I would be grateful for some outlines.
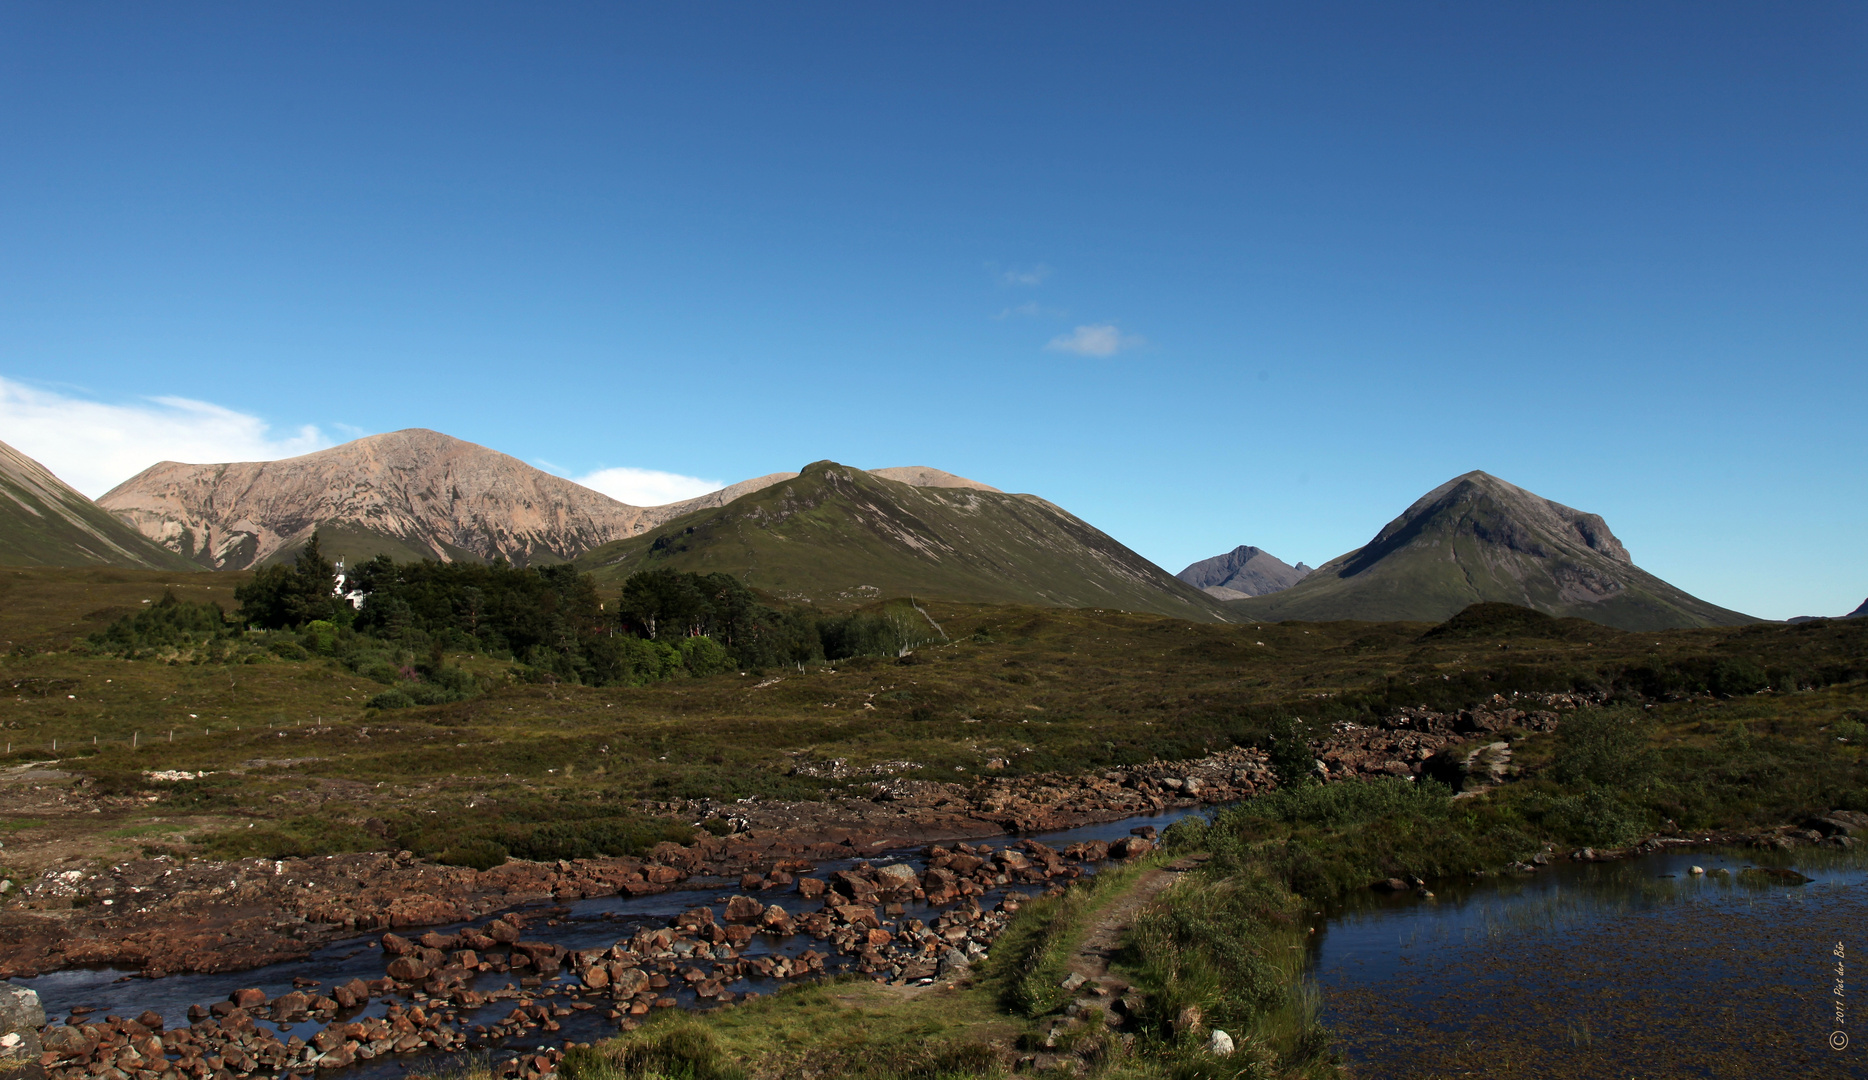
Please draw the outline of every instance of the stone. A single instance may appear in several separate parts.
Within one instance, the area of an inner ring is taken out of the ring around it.
[[[278,997],[272,1001],[271,1006],[272,1012],[275,1019],[284,1019],[292,1017],[305,1011],[309,1003],[309,998],[304,993],[297,991],[291,991]]]
[[[394,933],[385,933],[381,939],[382,947],[385,954],[393,956],[405,955],[411,952],[418,946],[408,939]]]
[[[39,1028],[45,1028],[45,1005],[40,1005],[38,992],[6,983],[0,983],[0,1032],[0,1071],[10,1071],[24,1065],[37,1065],[40,1056],[45,1053],[45,1046],[39,1042]]]
[[[359,978],[336,987],[332,993],[340,1008],[348,1009],[369,1001],[371,995],[368,986]]]
[[[1203,1021],[1203,1012],[1197,1004],[1190,1004],[1180,1009],[1172,1023],[1173,1030],[1177,1036],[1183,1036],[1198,1033]]]
[[[735,895],[728,902],[724,911],[724,920],[730,923],[751,922],[758,921],[765,913],[764,905],[756,899],[745,895]]]
[[[1207,1052],[1216,1056],[1229,1056],[1234,1052],[1235,1048],[1234,1042],[1230,1035],[1223,1030],[1215,1029],[1211,1033],[1205,1048]]]
[[[971,964],[965,953],[955,948],[949,948],[942,954],[937,967],[937,972],[942,976],[964,972]]]
[[[813,899],[823,896],[827,890],[827,883],[820,879],[806,877],[797,879],[796,887],[798,894],[805,899]]]
[[[1071,972],[1060,984],[1064,990],[1073,992],[1085,984],[1087,980],[1081,973]]]
[[[904,889],[914,889],[919,883],[914,869],[906,864],[898,863],[878,868],[875,872],[875,877],[880,888],[885,890]]]
[[[1689,867],[1689,874],[1695,876],[1703,875],[1705,872],[1703,868],[1697,865]]]
[[[401,982],[417,982],[427,977],[430,968],[419,960],[408,956],[400,956],[393,960],[386,969],[389,976]]]
[[[8,983],[0,983],[0,1032],[19,1032],[37,1029],[46,1026],[46,1015],[37,993],[33,990]]]
[[[256,988],[244,988],[235,990],[230,994],[228,999],[236,1009],[247,1010],[266,1004],[267,997],[263,990]]]

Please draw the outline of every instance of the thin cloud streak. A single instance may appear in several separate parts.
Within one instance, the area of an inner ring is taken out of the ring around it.
[[[1052,268],[1045,264],[1040,263],[1028,268],[1010,268],[999,272],[998,277],[1000,284],[1007,286],[1033,287],[1041,284],[1053,273]]]
[[[1137,335],[1124,334],[1114,324],[1091,324],[1079,326],[1069,333],[1055,337],[1045,346],[1045,350],[1102,358],[1113,356],[1120,352],[1146,344],[1145,339]]]
[[[94,499],[156,462],[167,460],[195,463],[273,460],[307,453],[335,445],[317,426],[307,424],[290,433],[276,433],[267,420],[210,403],[176,396],[162,396],[126,405],[87,400],[30,386],[0,377],[0,439],[35,459],[75,489]]]
[[[1068,315],[1068,310],[1044,307],[1034,300],[1011,307],[1004,308],[994,319],[1002,321],[1014,316],[1033,317],[1062,318]]]

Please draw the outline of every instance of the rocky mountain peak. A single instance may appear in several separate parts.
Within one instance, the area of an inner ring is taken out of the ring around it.
[[[1289,589],[1273,595],[1232,601],[1243,614],[1266,619],[1333,619],[1442,621],[1474,602],[1509,603],[1558,616],[1577,616],[1633,630],[1744,623],[1751,618],[1700,600],[1638,568],[1602,518],[1549,500],[1480,470],[1460,475],[1428,492],[1380,530],[1367,545],[1332,560]]]
[[[1193,563],[1174,576],[1222,601],[1274,593],[1293,586],[1311,571],[1301,563],[1295,567],[1289,566],[1269,553],[1254,546],[1242,545],[1227,553]]]

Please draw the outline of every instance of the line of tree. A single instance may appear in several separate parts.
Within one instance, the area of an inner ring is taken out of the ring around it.
[[[604,601],[593,578],[567,565],[518,568],[501,560],[490,563],[397,562],[381,555],[349,569],[342,589],[363,599],[357,606],[338,594],[336,566],[323,555],[315,534],[292,561],[266,567],[236,592],[238,625],[264,630],[302,630],[311,626],[332,627],[420,652],[437,648],[470,650],[513,659],[533,673],[594,685],[639,685],[679,676],[818,663],[862,655],[895,656],[934,637],[931,627],[911,609],[832,616],[764,602],[742,582],[726,573],[696,574],[664,569],[640,571],[627,579],[615,603]]]

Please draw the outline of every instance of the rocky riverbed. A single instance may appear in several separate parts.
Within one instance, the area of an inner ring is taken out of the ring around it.
[[[1240,747],[1192,761],[1140,765],[1093,775],[990,778],[969,785],[894,779],[873,782],[870,797],[839,802],[714,804],[703,800],[647,807],[652,812],[730,819],[736,831],[723,837],[702,836],[689,845],[662,843],[644,857],[509,863],[485,871],[424,863],[408,853],[363,853],[305,859],[217,861],[157,857],[98,866],[80,861],[50,868],[24,885],[0,915],[0,977],[28,976],[77,964],[132,968],[152,977],[181,972],[236,971],[307,955],[316,946],[361,930],[430,926],[466,920],[528,905],[614,895],[638,896],[662,892],[695,878],[781,880],[792,864],[807,865],[914,846],[938,839],[965,839],[1061,829],[1195,805],[1236,801],[1276,785],[1260,751]]]
[[[725,1003],[786,981],[845,969],[904,984],[961,976],[1033,893],[1054,892],[1104,859],[1132,859],[1153,850],[1152,827],[1120,839],[1080,841],[1060,850],[1030,838],[999,848],[958,843],[928,847],[917,860],[854,864],[813,877],[802,861],[741,881],[747,889],[718,904],[697,904],[652,927],[640,925],[603,947],[572,948],[548,939],[566,908],[512,914],[456,929],[406,936],[388,931],[368,945],[381,958],[382,976],[329,986],[298,978],[292,990],[270,996],[258,987],[238,988],[221,1001],[195,1003],[187,1009],[188,1027],[167,1026],[161,1012],[94,1019],[83,1009],[41,1031],[40,1066],[62,1080],[168,1080],[290,1074],[342,1068],[396,1055],[510,1047],[514,1040],[551,1039],[579,1014],[598,1013],[615,1030],[656,1009],[687,1003]],[[502,1056],[500,1075],[533,1078],[554,1070],[564,1045]]]

